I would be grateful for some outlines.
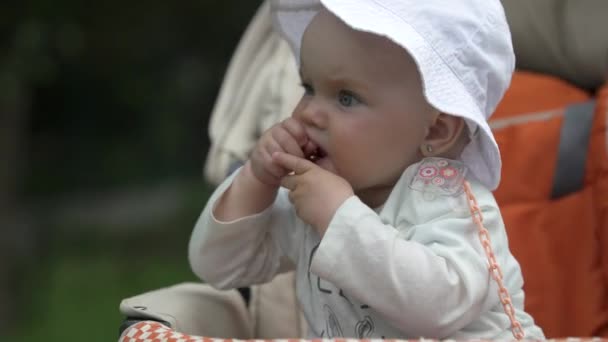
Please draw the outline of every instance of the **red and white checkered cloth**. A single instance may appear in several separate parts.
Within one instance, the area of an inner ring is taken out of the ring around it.
[[[119,340],[119,342],[414,342],[432,342],[433,340],[422,339],[416,340],[399,340],[395,339],[375,340],[339,339],[315,339],[311,340],[303,339],[287,339],[265,340],[242,340],[204,337],[187,335],[177,332],[166,326],[157,322],[151,321],[142,321],[131,326],[125,330]],[[608,342],[608,339],[598,338],[569,338],[567,339],[561,339],[547,340],[555,342]],[[475,340],[475,342],[480,342],[483,340]]]

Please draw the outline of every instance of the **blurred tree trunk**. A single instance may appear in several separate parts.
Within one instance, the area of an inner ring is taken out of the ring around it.
[[[24,251],[23,232],[20,228],[21,214],[23,210],[19,200],[19,193],[21,182],[21,176],[26,155],[28,104],[24,86],[14,78],[8,75],[0,73],[4,82],[0,82],[0,220],[0,280],[0,336],[11,327],[11,320],[15,315],[15,298],[14,288],[18,282],[14,275],[17,270],[18,258]]]
[[[4,208],[14,200],[17,194],[19,185],[19,175],[23,165],[25,145],[27,140],[25,138],[27,118],[27,113],[26,104],[24,100],[23,87],[17,82],[11,82],[13,85],[4,85],[0,87],[4,93],[6,86],[13,87],[13,89],[9,90],[10,95],[3,95],[0,99],[0,159],[3,163],[0,163],[0,208]]]

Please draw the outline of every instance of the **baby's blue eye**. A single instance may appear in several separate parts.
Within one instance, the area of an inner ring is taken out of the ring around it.
[[[338,100],[341,105],[345,107],[350,107],[355,105],[360,104],[360,102],[357,97],[353,94],[351,92],[343,90],[339,92],[338,96]]]

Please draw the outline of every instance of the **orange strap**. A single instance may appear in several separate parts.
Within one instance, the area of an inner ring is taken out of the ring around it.
[[[499,297],[504,309],[510,320],[514,337],[518,340],[522,340],[525,335],[521,323],[515,318],[515,312],[510,295],[503,282],[503,274],[496,260],[491,244],[489,232],[483,225],[483,218],[480,207],[478,205],[477,201],[472,192],[469,181],[464,181],[464,188],[468,201],[472,218],[478,228],[479,237],[487,257],[489,265],[489,270],[493,278],[499,286]]]

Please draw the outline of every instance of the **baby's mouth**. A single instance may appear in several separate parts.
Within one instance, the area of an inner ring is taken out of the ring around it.
[[[306,158],[316,164],[317,163],[324,158],[327,157],[327,153],[320,147],[318,147]]]

